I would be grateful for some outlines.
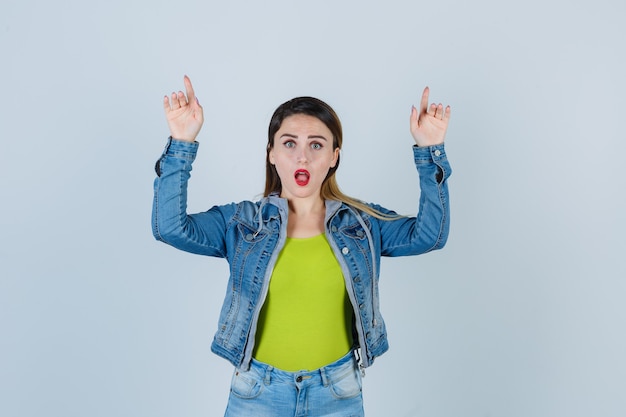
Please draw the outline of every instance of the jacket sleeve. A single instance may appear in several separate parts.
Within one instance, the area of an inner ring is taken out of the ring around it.
[[[229,220],[229,212],[234,209],[234,205],[216,206],[205,212],[191,215],[187,215],[187,186],[188,182],[199,144],[175,140],[170,137],[161,158],[157,161],[155,169],[157,174],[154,184],[154,195],[152,213],[152,229],[154,237],[158,240],[185,251],[198,254],[219,257],[226,257],[225,236]]]
[[[381,256],[398,256],[415,255],[442,248],[446,243],[449,231],[450,217],[449,198],[447,180],[452,173],[446,154],[444,144],[427,147],[413,147],[414,161],[419,174],[420,196],[417,217],[402,217],[388,221],[379,221],[381,237]]]

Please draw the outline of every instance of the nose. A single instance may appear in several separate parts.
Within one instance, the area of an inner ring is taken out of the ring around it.
[[[302,148],[298,151],[297,158],[297,162],[300,163],[304,163],[308,162],[308,159],[307,150]]]

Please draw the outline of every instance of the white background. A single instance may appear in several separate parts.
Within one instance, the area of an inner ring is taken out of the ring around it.
[[[411,156],[408,117],[425,84],[431,86],[432,99],[453,106],[446,147],[454,171],[450,180],[452,224],[448,245],[441,251],[416,258],[384,259],[381,280],[382,311],[387,322],[391,349],[369,369],[363,385],[367,416],[492,417],[626,416],[625,193],[623,115],[626,110],[625,4],[619,0],[502,2],[498,1],[267,1],[257,2],[129,0],[93,1],[2,0],[0,7],[0,133],[0,415],[8,417],[199,417],[223,415],[232,367],[209,351],[227,280],[226,261],[182,253],[153,240],[150,228],[153,168],[169,136],[160,105],[164,94],[183,88],[182,75],[190,75],[207,116],[190,187],[190,211],[202,211],[216,204],[255,198],[262,192],[267,123],[276,106],[295,95],[315,95],[333,106],[344,122],[345,139],[338,179],[345,193],[409,214],[416,212],[418,183]]]

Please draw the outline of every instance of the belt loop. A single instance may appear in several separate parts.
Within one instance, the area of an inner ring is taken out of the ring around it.
[[[270,384],[271,378],[271,373],[273,369],[273,367],[268,365],[266,369],[264,380],[264,384],[267,386],[271,385]]]
[[[322,367],[321,369],[320,367],[320,373],[322,381],[324,387],[327,387],[329,384],[329,380],[326,371],[326,367]]]

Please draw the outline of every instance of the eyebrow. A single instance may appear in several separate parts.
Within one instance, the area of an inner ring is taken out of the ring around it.
[[[325,141],[327,141],[329,140],[325,137],[321,135],[311,135],[306,138],[308,139],[321,139]],[[280,138],[287,137],[296,139],[299,137],[296,135],[288,133],[283,133]]]

